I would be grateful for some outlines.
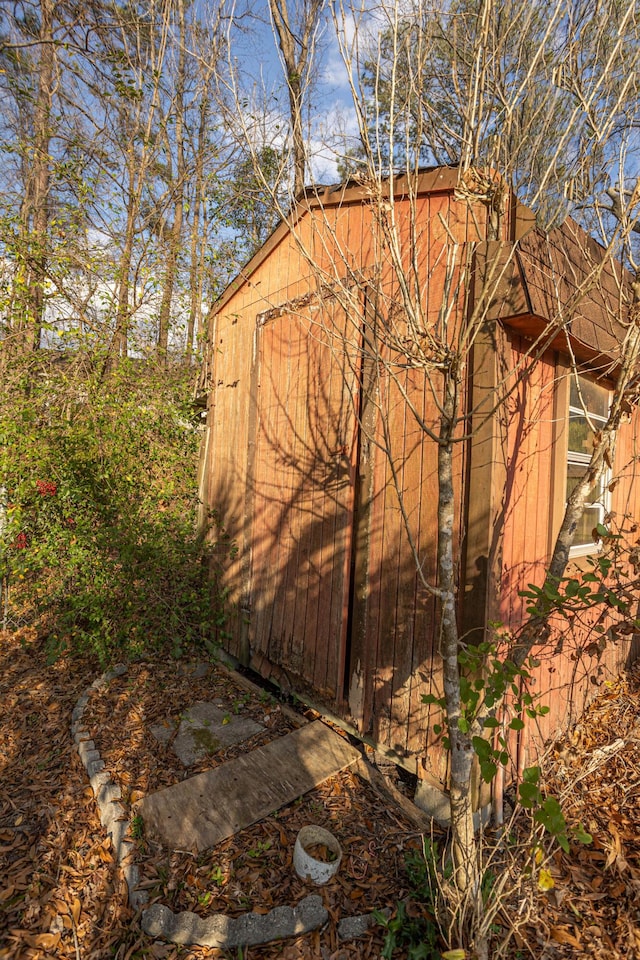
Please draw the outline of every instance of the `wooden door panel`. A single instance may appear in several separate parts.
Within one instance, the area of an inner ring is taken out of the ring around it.
[[[342,695],[348,602],[357,420],[355,414],[358,384],[356,351],[348,345],[348,319],[335,301],[328,300],[315,310],[280,315],[258,326],[255,372],[256,422],[255,448],[250,479],[252,510],[251,607],[250,637],[253,648],[333,701]]]

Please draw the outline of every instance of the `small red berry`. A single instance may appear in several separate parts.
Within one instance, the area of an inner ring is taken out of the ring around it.
[[[54,482],[46,480],[36,480],[36,488],[41,496],[54,496],[57,492],[57,486]]]

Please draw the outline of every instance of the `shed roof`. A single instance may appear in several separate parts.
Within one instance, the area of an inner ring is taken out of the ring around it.
[[[625,336],[631,297],[631,276],[613,256],[592,238],[573,220],[569,219],[548,233],[533,229],[516,244],[490,242],[479,245],[476,254],[477,276],[480,282],[476,282],[476,303],[491,275],[495,279],[488,292],[487,318],[504,322],[528,336],[545,336],[549,345],[564,352],[572,351],[579,360],[600,368],[603,373],[613,374],[619,362]]]
[[[608,252],[571,219],[548,233],[535,228],[535,214],[514,199],[512,227],[513,243],[488,241],[478,244],[476,252],[476,297],[488,296],[487,318],[504,322],[528,336],[548,336],[549,344],[565,352],[572,350],[578,359],[602,367],[604,373],[613,373],[619,361],[631,296],[631,276]],[[288,217],[280,222],[266,241],[212,306],[211,314],[219,313],[237,291],[285,238],[300,219],[315,209],[366,203],[371,201],[373,194],[368,183],[348,181],[340,184],[307,188],[298,197]],[[404,196],[456,191],[460,186],[459,167],[426,167],[412,180],[404,174],[390,178],[382,184],[382,197],[392,194],[399,200]],[[497,262],[500,274],[494,273]]]

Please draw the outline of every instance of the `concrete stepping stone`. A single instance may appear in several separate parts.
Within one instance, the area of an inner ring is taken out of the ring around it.
[[[262,732],[265,728],[250,718],[232,714],[209,702],[198,702],[184,712],[172,745],[172,748],[184,766],[188,768],[221,750],[250,738],[256,734]],[[169,724],[158,724],[151,728],[151,732],[157,740],[165,744],[169,742],[176,727]]]
[[[235,759],[150,795],[136,804],[136,813],[142,816],[146,833],[170,849],[204,851],[301,796],[322,782],[360,759],[359,751],[319,720],[307,725]]]

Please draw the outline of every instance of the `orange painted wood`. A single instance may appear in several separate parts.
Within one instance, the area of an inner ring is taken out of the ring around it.
[[[421,701],[425,692],[441,693],[441,668],[437,645],[437,603],[419,584],[389,461],[382,447],[389,444],[412,536],[429,582],[437,583],[436,557],[437,447],[412,420],[399,387],[403,384],[427,424],[436,424],[438,383],[429,384],[423,368],[404,369],[403,333],[409,337],[394,256],[375,220],[375,200],[363,188],[352,189],[307,199],[307,213],[297,212],[300,245],[284,227],[278,229],[235,288],[225,293],[215,320],[213,413],[210,420],[208,496],[238,552],[225,561],[223,574],[232,606],[250,597],[250,641],[255,651],[285,670],[302,691],[332,702],[334,710],[379,742],[406,755],[423,757],[422,772],[442,781],[446,775],[445,758],[430,729],[435,716]],[[557,431],[553,423],[555,360],[550,353],[508,399],[508,441],[499,470],[507,479],[491,496],[505,505],[495,548],[501,563],[500,615],[506,625],[515,628],[526,614],[518,588],[539,580],[549,551]],[[480,202],[472,207],[454,197],[455,171],[423,175],[424,192],[415,199],[417,219],[410,217],[405,183],[388,202],[388,216],[398,224],[397,252],[404,269],[416,267],[414,282],[428,328],[453,341],[464,324],[469,242],[487,240],[487,210]],[[552,696],[567,690],[574,705],[587,701],[594,665],[564,655],[539,667],[536,687]],[[346,311],[329,295],[332,287],[343,286],[350,272],[377,297],[378,341],[384,363],[353,355],[365,319],[365,338],[372,339],[365,305]],[[615,510],[640,515],[633,429],[620,441],[615,466],[625,463],[613,500]],[[462,443],[456,451],[456,496],[460,556],[465,548],[468,450]],[[522,368],[534,329],[523,314],[521,330],[505,348],[502,371]],[[242,616],[231,614],[231,652],[241,651]],[[602,656],[608,670],[624,659],[619,649]],[[530,740],[552,731],[552,720],[543,720]],[[257,330],[256,317],[267,310],[269,319]],[[397,384],[385,364],[396,361]],[[305,260],[302,247],[313,253],[314,267]],[[253,377],[254,412],[247,410]],[[347,637],[351,617],[359,635]],[[501,241],[511,239],[507,217]],[[360,380],[366,381],[366,398],[359,398]],[[383,417],[387,418],[390,440],[384,439]],[[536,252],[534,239],[529,244],[530,261]],[[586,337],[589,318],[580,327]]]
[[[344,319],[333,306],[323,311],[322,320],[292,314],[270,320],[259,330],[261,377],[252,536],[254,544],[251,577],[252,612],[256,615],[254,644],[269,660],[318,689],[324,697],[335,698],[341,694],[342,620],[348,582],[345,577],[350,540],[353,492],[347,445],[354,432],[351,371],[341,369],[333,347],[344,338]]]

